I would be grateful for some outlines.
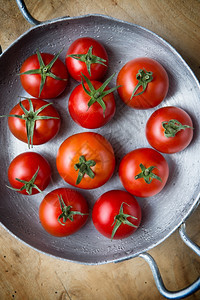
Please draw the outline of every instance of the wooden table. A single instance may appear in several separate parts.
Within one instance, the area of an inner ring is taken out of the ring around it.
[[[142,259],[138,258],[116,264],[112,264],[97,266],[87,266],[58,260],[37,252],[17,240],[4,229],[0,227],[0,249],[1,253],[0,268],[0,299],[29,299],[34,300],[45,299],[133,299],[137,300],[164,299],[158,292],[148,265]],[[109,0],[105,1],[101,0],[96,1],[86,0],[79,1],[71,0],[25,0],[27,6],[34,17],[42,21],[67,15],[74,16],[95,13],[104,14],[141,25],[155,32],[174,46],[193,70],[196,75],[200,80],[200,2],[196,0],[177,0],[173,1],[155,0],[148,1],[142,0]],[[196,279],[200,272],[199,258],[181,241],[177,231],[164,242],[149,252],[156,260],[160,268],[166,287],[172,290],[184,288]],[[31,26],[21,15],[14,0],[0,0],[0,23],[1,21],[0,41],[3,51],[19,36]],[[187,231],[195,242],[200,244],[199,227],[200,209],[197,209],[187,222]],[[187,299],[200,299],[200,291],[195,294]]]

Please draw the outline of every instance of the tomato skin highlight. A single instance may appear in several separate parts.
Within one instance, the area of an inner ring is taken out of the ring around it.
[[[92,217],[93,223],[96,229],[103,235],[108,238],[111,238],[112,233],[114,226],[115,216],[119,214],[120,207],[123,202],[123,210],[125,214],[131,215],[138,219],[134,219],[128,216],[128,220],[133,224],[138,227],[140,225],[142,213],[141,215],[141,209],[136,199],[130,194],[125,191],[119,190],[111,190],[101,195],[99,199],[95,202],[92,213]],[[113,238],[114,239],[122,239],[127,237],[134,233],[138,229],[136,228],[122,223],[117,230]]]
[[[40,91],[41,75],[39,74],[26,74],[20,75],[21,84],[27,93],[34,97],[42,99],[50,99],[58,97],[62,93],[66,87],[68,83],[68,73],[65,64],[58,58],[53,65],[50,71],[55,75],[60,78],[64,79],[66,80],[58,80],[47,76],[44,86],[42,90],[41,95],[39,95]],[[19,73],[27,72],[27,71],[41,68],[38,59],[37,54],[34,54],[26,59],[22,65]],[[54,57],[54,55],[47,53],[40,53],[45,65],[49,64]]]
[[[108,56],[106,51],[102,44],[100,43],[96,40],[92,38],[88,37],[83,37],[74,41],[70,46],[67,52],[65,61],[68,71],[73,79],[80,82],[81,80],[81,73],[82,73],[91,80],[101,80],[105,74],[107,70],[108,62]],[[84,62],[80,61],[68,56],[68,55],[75,54],[86,54],[91,46],[93,47],[92,52],[92,54],[106,60],[105,65],[106,63],[107,67],[99,63],[91,64],[91,77],[88,72],[86,64]]]
[[[90,96],[86,94],[81,84],[77,86],[72,92],[69,99],[68,106],[69,112],[72,118],[76,123],[84,128],[93,129],[101,127],[108,123],[113,117],[115,113],[116,109],[115,101],[113,93],[111,93],[102,98],[106,106],[105,117],[103,115],[103,109],[97,101],[88,108],[88,103],[90,99]],[[98,81],[91,81],[91,82],[95,89],[98,89],[103,84]],[[88,91],[89,89],[88,85],[85,82],[85,87]],[[109,90],[109,87],[106,87],[104,91]]]
[[[193,125],[192,121],[190,117],[183,109],[177,107],[169,106],[168,107],[164,107],[157,110],[151,115],[146,124],[146,137],[150,145],[157,150],[161,152],[170,154],[179,152],[185,149],[190,143],[193,137]],[[177,132],[174,137],[166,137],[164,134],[165,129],[162,127],[162,122],[173,120],[172,119],[179,121],[183,125],[187,125],[191,127]]]
[[[39,170],[36,179],[34,183],[38,186],[39,189],[43,191],[49,185],[51,177],[51,168],[48,162],[44,157],[37,153],[33,152],[24,152],[15,157],[10,164],[8,170],[8,178],[11,186],[16,189],[20,189],[23,185],[24,184],[16,180],[16,178],[27,181],[30,181],[32,177],[33,177],[39,167]],[[39,193],[39,192],[36,188],[32,188],[32,195]],[[29,195],[25,190],[21,191],[17,192],[25,195]]]
[[[168,164],[166,160],[160,153],[153,149],[149,148],[139,148],[130,152],[123,157],[120,163],[119,170],[119,176],[122,183],[125,189],[130,193],[135,196],[142,197],[148,197],[153,196],[159,193],[164,187],[167,181],[169,174],[169,168]],[[143,178],[135,179],[135,176],[141,173],[140,163],[141,163],[147,168],[154,165],[153,173],[161,178],[162,181],[153,178],[151,183],[147,184]]]
[[[59,148],[57,155],[56,162],[57,168],[60,175],[65,181],[73,186],[78,187],[84,189],[93,189],[101,186],[107,182],[111,177],[114,171],[115,167],[115,158],[113,149],[110,143],[101,135],[97,133],[91,132],[81,132],[73,135],[69,137],[63,142]],[[76,182],[78,175],[78,171],[76,171],[74,165],[78,163],[80,156],[84,156],[87,161],[92,160],[96,161],[96,165],[91,168],[95,175],[95,176],[92,180],[86,173],[80,183],[77,186]]]
[[[39,210],[39,218],[44,229],[50,234],[57,237],[64,237],[73,234],[83,227],[87,221],[89,213],[88,205],[86,199],[78,192],[72,189],[66,188],[59,188],[52,191],[45,196],[40,205]],[[58,217],[62,214],[58,196],[62,196],[63,200],[67,206],[71,206],[71,211],[78,211],[86,215],[73,215],[73,221],[67,219],[65,225],[61,225],[58,221]]]
[[[154,60],[150,58],[144,57],[140,57],[132,60],[126,63],[122,68],[118,74],[117,81],[117,85],[122,85],[118,89],[118,93],[122,101],[129,106],[135,109],[147,109],[152,108],[160,104],[165,98],[167,94],[169,86],[169,81],[168,76],[166,71],[161,64]],[[146,90],[140,95],[136,95],[138,93],[142,92],[143,88],[140,86],[136,92],[135,95],[132,99],[131,98],[134,89],[138,83],[136,76],[140,69],[153,72],[153,80],[147,84]]]
[[[51,105],[42,110],[37,116],[49,116],[58,118],[59,119],[37,120],[35,124],[33,138],[33,145],[38,145],[43,144],[54,138],[57,134],[60,128],[60,117],[56,109]],[[28,143],[25,121],[16,117],[8,117],[8,125],[11,132],[15,137],[25,143]],[[31,99],[35,111],[48,103],[49,102],[39,99]],[[19,115],[23,115],[24,113],[22,109],[18,103],[15,107],[13,107],[9,114]],[[28,111],[30,107],[28,100],[20,101]]]

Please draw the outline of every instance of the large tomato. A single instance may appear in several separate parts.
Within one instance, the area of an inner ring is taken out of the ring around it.
[[[101,80],[105,74],[107,70],[108,64],[108,56],[106,51],[104,47],[96,40],[92,38],[88,37],[83,37],[74,41],[70,46],[67,52],[66,57],[66,65],[69,72],[72,77],[77,81],[81,81],[81,75],[83,74],[91,80]]]
[[[94,225],[99,232],[103,235],[109,238],[114,239],[120,239],[125,238],[135,232],[140,224],[141,220],[141,210],[139,205],[136,199],[130,194],[124,191],[118,190],[112,190],[105,193],[96,201],[94,205],[92,214],[92,218]]]
[[[169,173],[169,169],[168,164],[164,157],[160,153],[153,149],[149,148],[139,148],[132,151],[125,155],[121,161],[119,168],[119,176],[124,187],[127,191],[136,196],[141,197],[149,197],[155,195],[161,191],[165,185],[167,181]]]
[[[59,188],[52,191],[45,196],[40,205],[39,210],[39,217],[42,225],[47,232],[53,236],[62,237],[70,235],[74,233],[84,226],[88,218],[89,213],[87,201],[85,199],[80,193],[74,190],[67,188]]]
[[[184,149],[188,146],[192,139],[193,135],[193,126],[192,121],[190,117],[184,110],[177,107],[170,106],[168,107],[164,107],[157,110],[151,115],[147,122],[146,127],[146,136],[149,143],[153,147],[159,151],[165,153],[175,153],[180,151]]]
[[[21,83],[24,89],[32,96],[37,98],[46,99],[50,99],[54,98],[58,96],[63,92],[67,85],[68,81],[68,73],[65,64],[58,58],[58,54],[54,56],[54,55],[47,53],[39,53],[37,50],[37,53],[27,58],[22,65],[20,71],[20,75]]]
[[[56,109],[49,103],[43,100],[37,99],[25,99],[15,106],[10,112],[8,116],[8,125],[10,130],[15,137],[24,142],[29,144],[27,146],[34,145],[38,145],[43,144],[55,137],[58,132],[60,128],[60,117]]]
[[[167,73],[161,64],[154,60],[146,57],[140,57],[130,61],[123,66],[118,75],[117,80],[117,85],[121,85],[118,90],[119,95],[123,102],[135,109],[146,109],[154,107],[161,103],[167,94],[169,85],[169,81]]]
[[[68,104],[69,112],[72,118],[76,123],[85,128],[92,129],[101,127],[108,123],[111,120],[115,113],[116,108],[114,96],[113,91],[118,88],[116,87],[109,89],[107,85],[113,77],[113,75],[103,83],[96,81],[91,81],[86,77],[84,76],[86,83],[83,82],[79,85],[75,87],[70,96]]]
[[[13,159],[9,166],[8,171],[8,178],[11,185],[10,188],[22,194],[29,195],[37,194],[45,189],[48,185],[50,181],[51,175],[51,169],[49,164],[45,158],[39,154],[34,152],[26,152],[22,153]]]
[[[56,162],[58,171],[61,177],[68,183],[74,186],[84,189],[92,189],[100,187],[108,181],[112,175],[114,171],[115,165],[115,158],[113,149],[109,142],[101,135],[93,132],[84,132],[75,134],[66,139],[61,145],[58,151],[57,156]]]

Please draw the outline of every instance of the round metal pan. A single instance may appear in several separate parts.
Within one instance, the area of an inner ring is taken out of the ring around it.
[[[76,39],[82,36],[90,36],[101,42],[107,50],[109,58],[109,69],[106,77],[118,72],[125,63],[133,58],[146,56],[155,59],[163,65],[169,76],[169,91],[165,100],[157,108],[141,111],[137,111],[124,105],[115,92],[117,111],[112,121],[107,125],[95,131],[106,137],[114,148],[117,164],[114,175],[104,186],[94,190],[80,191],[88,200],[91,210],[96,199],[105,192],[112,189],[123,189],[118,176],[118,168],[121,158],[130,151],[139,147],[149,147],[145,135],[145,125],[148,118],[153,112],[160,107],[172,105],[182,108],[191,116],[194,126],[194,139],[187,149],[177,154],[164,155],[170,166],[170,176],[165,188],[156,196],[144,199],[137,198],[142,210],[143,217],[141,225],[134,235],[123,240],[110,240],[100,235],[95,229],[90,218],[85,227],[75,234],[65,238],[56,238],[46,233],[39,222],[38,209],[41,201],[48,192],[59,187],[69,187],[59,175],[56,169],[55,159],[59,146],[66,138],[75,133],[85,131],[71,120],[67,108],[67,103],[70,92],[77,84],[74,80],[70,80],[69,86],[61,96],[53,101],[61,116],[62,120],[61,130],[55,139],[43,145],[35,146],[32,150],[45,156],[52,166],[53,174],[51,184],[43,193],[29,197],[19,194],[8,189],[7,171],[9,164],[14,157],[22,152],[28,151],[27,145],[14,138],[8,128],[6,118],[0,118],[0,135],[1,147],[0,164],[1,168],[0,181],[0,194],[1,224],[12,234],[28,245],[39,251],[62,259],[85,264],[102,264],[132,258],[154,247],[164,240],[182,224],[198,204],[200,185],[199,151],[200,147],[200,140],[198,119],[200,119],[200,85],[191,70],[174,48],[161,38],[145,28],[109,17],[100,15],[89,15],[77,17],[57,19],[40,24],[30,29],[13,43],[0,57],[0,86],[1,92],[0,115],[8,114],[11,109],[19,100],[18,96],[29,96],[22,88],[18,74],[23,61],[38,49],[43,52],[56,53],[63,48],[60,58],[64,61],[66,52],[70,44]],[[112,80],[110,87],[115,85],[115,79]]]

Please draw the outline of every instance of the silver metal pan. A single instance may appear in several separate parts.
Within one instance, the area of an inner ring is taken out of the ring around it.
[[[111,241],[98,233],[90,220],[83,229],[71,236],[64,238],[55,238],[46,233],[39,222],[38,213],[38,207],[44,195],[55,188],[68,186],[60,177],[56,171],[55,158],[59,146],[64,139],[75,133],[84,131],[70,119],[67,109],[67,103],[70,91],[77,83],[71,79],[69,88],[54,102],[62,118],[62,125],[59,135],[53,140],[47,144],[33,147],[35,151],[45,156],[51,164],[53,171],[52,181],[49,187],[41,194],[32,196],[28,198],[7,189],[7,171],[9,164],[14,157],[22,152],[28,151],[26,145],[12,136],[8,128],[6,119],[0,119],[1,132],[0,136],[1,144],[0,164],[1,168],[0,181],[0,220],[3,227],[20,240],[38,251],[62,259],[85,264],[101,264],[126,260],[138,256],[143,257],[151,266],[159,291],[166,297],[172,299],[179,299],[187,296],[200,288],[200,278],[188,288],[178,292],[169,292],[165,288],[154,260],[146,251],[154,247],[163,241],[180,227],[181,236],[190,247],[199,255],[200,250],[186,235],[184,225],[181,226],[198,204],[200,185],[199,151],[200,145],[199,125],[200,113],[200,85],[191,70],[175,49],[160,37],[148,30],[136,25],[100,15],[90,15],[70,18],[66,17],[41,23],[30,16],[23,2],[17,0],[18,5],[29,22],[38,25],[33,27],[17,39],[0,57],[0,83],[1,91],[0,114],[4,115],[9,113],[10,109],[18,102],[18,96],[29,96],[23,89],[17,74],[24,59],[33,54],[38,49],[43,52],[56,53],[64,47],[60,57],[64,61],[65,54],[71,42],[82,36],[90,36],[100,41],[105,47],[110,58],[108,76],[119,70],[128,60],[141,56],[147,56],[155,59],[161,63],[169,73],[170,87],[167,97],[159,107],[173,105],[180,107],[187,111],[192,118],[194,125],[194,138],[189,147],[180,153],[165,156],[170,166],[170,177],[164,190],[157,195],[147,199],[138,199],[142,209],[143,215],[141,226],[133,236],[123,240]],[[144,133],[146,121],[153,111],[158,108],[142,111],[136,111],[124,105],[116,95],[117,112],[113,120],[106,126],[95,131],[105,136],[110,142],[115,150],[117,165],[115,173],[111,180],[102,187],[92,191],[81,191],[89,201],[91,210],[96,199],[105,192],[112,189],[123,189],[118,177],[117,171],[120,160],[126,153],[136,148],[148,146]],[[115,85],[115,79],[111,84]]]

